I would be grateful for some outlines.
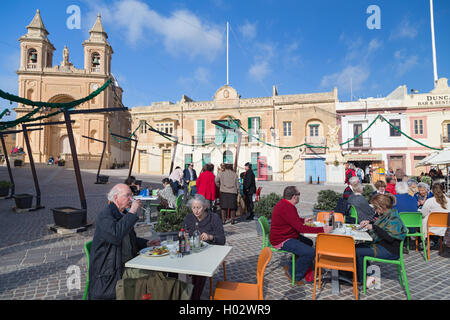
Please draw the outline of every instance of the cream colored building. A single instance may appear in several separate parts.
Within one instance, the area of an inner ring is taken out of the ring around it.
[[[316,182],[318,176],[321,182],[327,180],[326,149],[305,147],[289,149],[273,147],[267,144],[286,147],[295,146],[305,143],[316,146],[326,147],[329,128],[336,126],[335,107],[337,100],[337,88],[330,92],[306,94],[278,95],[275,86],[271,97],[242,98],[233,87],[226,85],[218,89],[211,101],[195,101],[185,96],[177,103],[167,102],[154,102],[151,106],[137,107],[131,109],[133,133],[141,124],[146,122],[154,128],[178,137],[179,144],[174,148],[175,143],[142,125],[137,132],[139,143],[133,168],[135,173],[159,174],[168,175],[175,149],[174,165],[184,168],[186,163],[193,162],[198,174],[204,164],[210,162],[217,166],[223,163],[233,163],[237,150],[237,135],[230,131],[224,137],[224,131],[215,126],[212,121],[222,121],[226,124],[230,117],[239,120],[240,124],[250,135],[241,129],[242,139],[238,162],[238,171],[243,172],[245,162],[251,162],[256,175],[260,180],[271,179],[278,181],[308,181],[310,176]]]
[[[44,25],[38,10],[31,23],[27,26],[28,32],[19,39],[21,52],[20,67],[17,72],[19,85],[19,96],[35,101],[41,101],[57,103],[69,102],[83,98],[103,85],[108,79],[113,78],[111,71],[111,62],[113,51],[107,40],[108,36],[104,30],[100,14],[90,32],[90,37],[83,43],[84,51],[84,68],[78,69],[70,63],[69,50],[65,47],[63,51],[63,61],[58,65],[53,65],[53,56],[55,48],[48,38],[49,34]],[[103,162],[103,168],[109,167],[115,162],[129,164],[130,158],[130,142],[119,143],[109,135],[109,129],[118,135],[128,136],[130,128],[130,117],[129,112],[74,114],[71,119],[76,121],[73,125],[74,137],[81,168],[94,168],[98,167],[103,145],[97,142],[82,138],[83,135],[107,141],[105,156]],[[71,159],[71,154],[65,125],[51,126],[43,126],[44,130],[29,132],[34,162],[46,162],[50,156]],[[93,99],[76,107],[76,109],[94,109],[114,107],[120,107],[122,99],[122,90],[115,80],[107,89]],[[32,107],[20,104],[15,109],[18,118],[32,111]],[[16,144],[25,148],[23,132],[16,135]],[[64,121],[63,113],[41,121]],[[37,113],[35,117],[47,114],[56,111],[52,109]],[[71,166],[73,161],[67,161],[67,166]]]

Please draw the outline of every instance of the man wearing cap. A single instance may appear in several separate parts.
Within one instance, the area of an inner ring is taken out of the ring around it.
[[[256,192],[256,189],[255,176],[253,172],[251,163],[247,162],[245,165],[245,173],[243,181],[243,190],[245,201],[245,202],[249,216],[245,219],[250,220],[254,219],[253,204],[253,194],[257,193]]]

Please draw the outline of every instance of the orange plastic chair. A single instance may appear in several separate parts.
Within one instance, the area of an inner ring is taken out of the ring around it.
[[[262,187],[258,187],[256,193],[255,203],[256,201],[257,203],[260,199],[260,192],[261,194]]]
[[[357,277],[355,243],[354,239],[350,236],[330,234],[321,233],[317,235],[316,244],[316,252],[315,269],[313,295],[313,300],[315,300],[316,294],[316,288],[317,272],[318,270],[319,282],[319,290],[321,287],[321,268],[348,271],[353,272],[353,290],[356,300],[358,300]]]
[[[268,264],[272,257],[272,252],[269,247],[265,247],[261,252],[258,259],[257,268],[257,284],[242,283],[238,282],[220,281],[216,284],[216,288],[214,296],[214,300],[264,300],[263,292],[264,274],[266,268]]]
[[[434,233],[430,232],[429,228],[432,227],[447,227],[448,213],[444,212],[431,212],[429,216],[427,223],[427,246],[428,260],[430,260],[430,235],[435,235]],[[439,238],[440,247],[440,251],[442,254],[442,237]]]
[[[320,222],[324,222],[325,219],[328,220],[330,215],[330,212],[318,212],[316,219],[316,221]],[[335,221],[339,221],[343,223],[344,223],[344,216],[342,213],[334,212]]]

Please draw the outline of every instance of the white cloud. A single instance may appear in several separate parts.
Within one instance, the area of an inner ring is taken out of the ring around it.
[[[369,68],[365,66],[359,65],[348,65],[341,71],[333,74],[327,75],[322,78],[320,86],[324,88],[338,87],[340,91],[345,92],[350,92],[352,87],[354,92],[361,89],[366,80],[369,78],[370,72]]]
[[[89,4],[92,8],[89,14],[91,20],[96,13],[100,12],[104,23],[118,29],[126,36],[126,41],[133,46],[137,46],[142,43],[156,40],[157,37],[161,37],[165,48],[169,53],[175,56],[202,57],[213,60],[221,50],[224,44],[222,28],[216,25],[201,20],[201,18],[187,10],[175,10],[169,16],[165,16],[150,8],[148,4],[137,0],[120,0],[110,4]]]
[[[257,22],[253,23],[253,24],[247,21],[246,22],[244,25],[238,27],[239,31],[244,39],[245,40],[249,41],[254,39],[256,37],[257,31]]]
[[[257,43],[255,46],[253,51],[256,52],[254,59],[255,62],[252,64],[248,72],[249,72],[250,77],[256,80],[261,81],[272,71],[270,65],[273,60],[275,52],[275,45],[268,43]]]
[[[211,86],[211,71],[208,69],[204,67],[200,67],[196,68],[191,76],[183,77],[178,78],[178,83],[183,86],[183,89],[187,91],[188,96],[189,94],[193,94],[196,89],[200,86]]]
[[[410,39],[414,39],[417,35],[418,34],[417,25],[412,25],[408,17],[404,17],[401,21],[399,25],[392,31],[389,38],[390,40],[394,40],[403,38]]]
[[[398,76],[402,76],[403,75],[409,71],[418,64],[418,56],[416,55],[407,56],[404,52],[403,50],[398,50],[394,52],[394,57],[396,61],[396,64],[394,68]]]

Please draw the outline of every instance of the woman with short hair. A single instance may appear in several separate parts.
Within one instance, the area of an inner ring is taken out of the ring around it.
[[[433,193],[430,192],[430,187],[427,183],[421,182],[417,185],[418,192],[417,192],[414,197],[416,200],[418,204],[418,209],[421,209],[426,201],[428,199],[432,197],[433,197]]]
[[[189,200],[187,206],[191,209],[192,213],[187,214],[184,220],[184,228],[187,235],[192,236],[195,231],[197,226],[200,233],[200,240],[204,241],[210,244],[219,245],[224,245],[226,241],[224,230],[219,216],[209,210],[209,201],[199,194],[197,194]],[[193,276],[192,280],[194,287],[191,300],[199,300],[201,296],[205,283],[207,277],[199,276]]]
[[[368,228],[368,232],[374,241],[369,245],[361,244],[356,247],[357,277],[359,283],[363,282],[363,261],[365,256],[375,257],[382,259],[395,260],[399,258],[401,248],[400,247],[401,241],[405,239],[407,233],[407,229],[400,217],[397,211],[393,208],[396,203],[396,198],[390,194],[385,195],[380,194],[373,196],[370,202],[380,217],[374,222],[366,220],[361,222],[359,226]],[[366,282],[371,283],[375,279],[368,277]]]
[[[418,208],[417,206],[417,202],[413,197],[408,194],[409,188],[407,183],[405,182],[398,182],[396,185],[396,204],[394,207],[399,213],[402,212],[417,212]]]

